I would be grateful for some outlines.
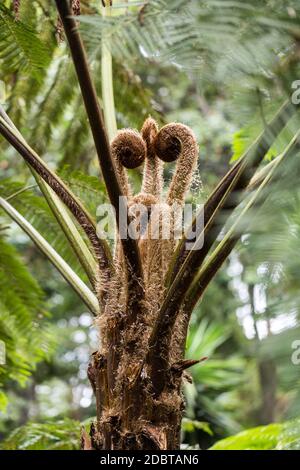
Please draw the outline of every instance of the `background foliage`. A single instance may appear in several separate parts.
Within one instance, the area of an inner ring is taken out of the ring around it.
[[[118,126],[139,128],[150,112],[161,124],[173,120],[183,122],[192,127],[199,141],[200,157],[191,195],[195,202],[202,202],[231,164],[258,134],[279,104],[292,93],[292,83],[300,77],[300,6],[297,0],[198,1],[188,0],[114,3],[113,16],[105,19],[99,14],[100,2],[84,0],[80,25],[100,100],[101,96],[101,38],[107,40],[113,55],[115,101]],[[208,448],[220,439],[237,434],[214,445],[213,449],[298,448],[300,407],[299,368],[291,359],[293,342],[300,339],[299,253],[300,243],[299,190],[299,161],[289,164],[265,196],[266,203],[252,213],[249,231],[211,285],[193,316],[187,346],[187,358],[208,356],[208,360],[191,369],[193,383],[185,386],[187,408],[183,428],[184,445]],[[77,448],[80,424],[95,414],[94,405],[86,374],[89,356],[97,346],[97,333],[91,317],[65,283],[20,230],[1,211],[0,252],[0,338],[6,342],[6,364],[0,367],[0,439],[6,449],[61,448]],[[106,200],[104,185],[99,177],[96,156],[66,43],[57,41],[57,18],[54,3],[43,0],[22,0],[16,21],[11,0],[4,0],[0,7],[0,99],[7,112],[30,143],[84,201],[93,215],[98,204]],[[26,167],[16,153],[0,139],[0,192],[58,251],[82,279],[87,280]],[[279,154],[300,124],[295,118],[268,154],[269,159]],[[140,173],[132,173],[133,185],[139,185]],[[171,169],[167,167],[166,178],[170,177]]]

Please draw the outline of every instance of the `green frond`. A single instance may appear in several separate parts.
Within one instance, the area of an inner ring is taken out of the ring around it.
[[[216,443],[210,450],[269,450],[275,449],[281,432],[283,427],[283,424],[270,424],[272,425],[258,427],[244,431],[236,435],[222,440]]]
[[[98,54],[100,46],[99,39],[103,36],[108,40],[116,57],[128,60],[132,59],[133,55],[139,55],[146,58],[178,64],[182,67],[201,69],[216,63],[216,58],[222,59],[222,54],[228,63],[228,55],[232,56],[233,48],[240,45],[237,57],[241,59],[239,66],[245,70],[250,64],[248,57],[252,59],[251,72],[254,68],[253,59],[257,55],[258,49],[250,48],[245,43],[256,29],[256,41],[265,39],[275,47],[278,41],[277,30],[290,34],[299,28],[296,20],[290,17],[282,7],[280,20],[275,16],[271,5],[263,4],[259,5],[253,0],[248,2],[224,0],[220,1],[195,1],[181,0],[173,2],[167,2],[163,0],[154,0],[141,10],[135,7],[130,8],[125,14],[121,14],[108,18],[103,18],[99,15],[91,16],[81,16],[82,31],[86,42],[93,54]],[[225,62],[221,60],[218,67],[222,67]],[[213,57],[207,52],[214,52]],[[299,11],[299,5],[294,8]]]
[[[242,1],[229,1],[181,0],[173,2],[154,0],[140,8],[128,6],[126,13],[114,3],[117,14],[109,18],[104,18],[99,15],[81,16],[80,27],[90,58],[99,57],[101,53],[101,39],[105,38],[116,61],[136,68],[136,62],[141,60],[150,65],[152,63],[164,67],[174,66],[194,77],[201,94],[210,93],[221,89],[232,98],[226,105],[226,111],[233,117],[235,122],[247,123],[256,113],[284,95],[289,96],[291,91],[291,83],[299,74],[299,62],[297,58],[297,38],[300,32],[299,17],[300,12],[299,3],[293,2],[290,6],[295,15],[289,15],[288,9],[282,5],[274,9],[272,2]],[[292,62],[294,66],[287,70],[286,64]]]
[[[265,426],[258,427],[244,431],[236,435],[217,442],[210,450],[300,450],[300,418],[283,423],[276,423]]]
[[[224,358],[221,348],[226,342],[230,336],[230,327],[224,329],[224,325],[215,321],[208,322],[205,318],[196,323],[192,323],[187,340],[186,351],[186,357],[192,359],[199,359],[203,357],[209,357],[206,361],[199,363],[192,367],[190,371],[193,378],[193,383],[185,384],[184,390],[187,406],[187,416],[191,418],[195,418],[193,411],[197,402],[197,408],[201,409],[205,409],[210,422],[214,423],[214,427],[230,429],[232,433],[238,432],[241,428],[230,412],[226,407],[226,401],[218,398],[225,393],[233,393],[243,384],[243,372],[245,368],[245,363],[244,359],[236,355],[230,355]],[[204,394],[203,390],[208,390]]]
[[[81,168],[81,170],[88,169],[91,162],[96,156],[96,154],[90,138],[90,132],[85,110],[83,106],[81,97],[76,97],[71,106],[70,106],[72,114],[76,116],[76,118],[69,121],[63,136],[62,137],[62,142],[61,146],[63,155],[60,165],[63,169],[67,165],[71,164],[73,169]]]
[[[35,124],[31,130],[31,136],[30,140],[39,153],[46,151],[49,143],[53,135],[53,130],[64,118],[68,121],[66,114],[68,110],[68,106],[72,103],[72,101],[78,94],[75,75],[73,68],[69,62],[67,57],[55,59],[51,65],[51,69],[48,74],[47,80],[41,93],[42,99],[35,107],[32,120]]]
[[[24,184],[7,179],[0,182],[1,197],[8,198],[17,193],[19,194],[12,198],[12,203],[14,207],[51,245],[64,259],[79,276],[84,277],[83,271],[68,242],[63,232],[60,228],[45,199],[32,190],[27,190],[19,193],[18,192],[24,188]]]
[[[102,203],[107,202],[105,191],[104,183],[100,181],[98,177],[88,175],[78,170],[73,171],[71,166],[64,166],[59,173],[60,176],[76,196],[81,200],[84,205],[92,215],[92,216],[96,218],[96,211],[98,206]]]
[[[80,446],[80,422],[65,418],[66,419],[56,422],[34,423],[29,422],[25,425],[14,430],[1,446],[2,450],[79,450]]]
[[[14,222],[16,222],[19,226],[30,238],[39,249],[63,276],[73,289],[77,292],[79,296],[86,304],[91,311],[96,315],[99,313],[99,304],[97,298],[83,281],[76,274],[65,261],[41,235],[24,217],[15,210],[15,208],[2,198],[0,198],[0,205]]]
[[[130,70],[119,64],[114,64],[113,70],[114,84],[114,94],[118,126],[120,128],[124,128],[128,127],[140,129],[146,118],[150,115],[161,124],[162,122],[161,116],[155,110],[152,94],[145,84],[138,75],[133,74]]]

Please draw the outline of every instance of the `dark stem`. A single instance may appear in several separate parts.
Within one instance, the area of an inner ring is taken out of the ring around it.
[[[172,259],[170,267],[167,274],[165,283],[167,288],[171,285],[190,252],[186,247],[187,242],[190,244],[196,242],[195,232],[196,228],[202,220],[204,220],[204,228],[218,206],[228,188],[229,188],[237,173],[241,165],[241,161],[238,161],[221,180],[216,188],[209,197],[202,208],[200,208],[187,232],[180,241]]]
[[[277,369],[276,362],[271,358],[267,358],[258,360],[258,365],[259,379],[261,390],[261,405],[258,418],[261,425],[266,425],[274,422],[275,418],[276,402],[277,404],[276,394],[278,381],[277,374]]]

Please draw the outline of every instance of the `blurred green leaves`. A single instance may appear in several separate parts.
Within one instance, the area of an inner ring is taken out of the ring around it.
[[[201,318],[191,326],[187,342],[186,357],[193,359],[197,359],[203,357],[209,357],[206,361],[192,367],[191,372],[193,383],[187,383],[184,388],[187,402],[187,416],[194,421],[196,413],[198,421],[207,420],[211,423],[212,432],[225,426],[235,432],[239,427],[229,404],[235,398],[230,394],[238,391],[245,379],[245,359],[239,354],[222,354],[222,348],[228,339],[230,339],[232,332],[230,324],[227,327],[217,321],[210,321],[205,318]],[[196,428],[192,430],[189,429],[185,432],[193,432]]]
[[[173,120],[187,123],[194,129],[200,144],[199,168],[204,187],[196,186],[197,198],[205,198],[212,184],[226,170],[233,150],[233,160],[238,158],[259,133],[281,99],[290,95],[292,81],[299,77],[299,1],[283,1],[203,1],[177,0],[173,2],[154,0],[141,9],[141,2],[119,10],[117,2],[113,2],[117,15],[107,20],[98,15],[81,17],[81,26],[87,46],[98,95],[101,96],[100,52],[101,36],[106,35],[114,56],[114,87],[118,127],[139,127],[149,112],[162,122]],[[297,158],[295,167],[281,174],[277,185],[270,188],[268,200],[260,212],[253,210],[251,230],[234,254],[241,264],[244,285],[236,271],[229,280],[225,268],[210,287],[193,320],[187,345],[187,357],[195,360],[208,355],[208,360],[190,369],[194,383],[186,386],[188,418],[184,422],[185,439],[189,442],[192,434],[201,445],[211,429],[216,439],[257,424],[261,392],[257,376],[258,361],[267,357],[276,360],[278,379],[276,412],[279,420],[299,415],[299,370],[291,363],[289,355],[292,338],[299,338],[298,328],[291,328],[258,341],[255,337],[247,340],[240,310],[249,310],[249,300],[245,299],[245,286],[264,286],[268,296],[266,311],[247,316],[248,321],[259,324],[293,315],[294,322],[299,324],[300,299],[299,292],[299,250],[300,230]],[[60,168],[60,175],[94,215],[97,204],[105,200],[104,188],[99,176],[87,121],[65,43],[57,45],[54,38],[56,15],[54,2],[22,0],[21,21],[16,21],[6,7],[0,6],[0,50],[1,79],[5,84],[6,109],[32,145],[52,167]],[[29,244],[13,232],[11,239],[15,247],[10,252],[6,238],[1,239],[2,255],[0,273],[9,277],[0,292],[0,338],[7,337],[7,365],[0,369],[0,409],[8,401],[4,391],[14,389],[14,380],[24,383],[40,361],[47,357],[53,337],[59,338],[59,352],[48,364],[41,362],[43,374],[34,374],[33,383],[50,383],[57,375],[72,394],[75,388],[79,366],[82,383],[86,381],[84,360],[80,354],[68,362],[65,358],[75,347],[70,338],[72,322],[82,313],[81,306]],[[56,423],[30,424],[17,430],[3,445],[7,448],[79,448],[79,421],[60,421]],[[83,274],[63,235],[59,233],[55,220],[37,190],[32,188],[13,198],[13,204],[55,247],[79,275]],[[277,424],[249,431],[232,438],[225,445],[234,448],[281,448],[298,445],[299,423],[292,426]],[[32,182],[11,149],[1,142],[0,172],[12,178],[0,182],[1,195],[6,198]],[[23,259],[30,260],[32,269],[42,282],[46,294],[55,333],[49,338],[44,309],[43,293],[23,263]],[[300,125],[296,119],[266,156],[271,157],[279,153]],[[82,415],[84,409],[70,400],[70,408],[64,411]],[[31,399],[38,411],[35,419],[46,419],[35,398]],[[28,321],[37,318],[39,327],[31,328]],[[9,270],[20,269],[20,273],[14,278]],[[12,408],[19,408],[17,400],[13,399]],[[139,183],[139,173],[134,173],[133,178]],[[19,417],[9,424],[15,427]],[[234,285],[239,293],[234,296]]]
[[[277,423],[246,430],[234,436],[222,440],[213,445],[210,450],[300,450],[300,418],[286,423]]]
[[[66,419],[55,422],[35,423],[29,423],[13,431],[0,447],[4,450],[79,450],[80,442],[79,430],[80,426],[80,422],[70,419]],[[300,446],[300,420],[298,419],[289,422],[272,424],[267,426],[262,426],[244,431],[234,436],[219,441],[210,448],[210,450],[299,450]],[[188,432],[195,428],[203,430],[206,433],[211,434],[211,430],[207,423],[185,419],[183,422],[183,431]]]
[[[49,357],[55,343],[48,324],[45,320],[46,315],[43,292],[37,282],[24,265],[15,248],[7,242],[2,233],[0,239],[0,339],[5,342],[6,354],[6,363],[0,366],[0,388],[9,380],[16,381],[23,386],[35,368],[37,363]],[[6,398],[2,390],[0,403],[3,408],[6,404]]]

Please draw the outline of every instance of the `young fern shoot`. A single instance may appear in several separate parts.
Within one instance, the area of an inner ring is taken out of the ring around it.
[[[189,320],[194,304],[228,255],[237,241],[236,235],[230,232],[226,243],[218,245],[212,256],[212,264],[206,257],[216,242],[224,224],[224,208],[230,215],[240,202],[240,195],[247,187],[254,173],[270,147],[296,110],[296,106],[287,102],[242,159],[227,173],[196,217],[181,240],[177,244],[177,210],[183,208],[198,158],[198,146],[192,130],[184,124],[170,123],[160,129],[152,117],[147,118],[140,132],[130,129],[118,131],[110,144],[85,51],[71,10],[79,2],[64,0],[55,0],[69,45],[107,192],[115,212],[117,230],[113,257],[105,241],[97,239],[94,223],[81,204],[66,186],[32,149],[17,136],[9,124],[0,115],[0,133],[5,137],[66,205],[86,232],[96,253],[99,265],[97,299],[103,308],[96,320],[101,330],[101,346],[92,356],[88,369],[88,377],[96,397],[96,420],[91,424],[90,435],[82,434],[83,449],[159,450],[178,449],[180,445],[180,431],[184,405],[182,387],[186,369],[199,362],[199,358],[184,360],[184,348]],[[126,171],[144,164],[143,179],[140,192],[134,194]],[[175,171],[168,189],[164,192],[163,171],[164,163],[175,162]],[[189,251],[185,243],[194,232],[195,225],[203,215],[204,227],[192,239],[193,250]],[[84,289],[87,302],[94,305],[95,298]],[[125,219],[126,235],[122,231],[121,218]],[[55,257],[55,262],[62,269],[63,263]],[[199,241],[205,235],[203,248]],[[103,268],[107,275],[103,279]]]

